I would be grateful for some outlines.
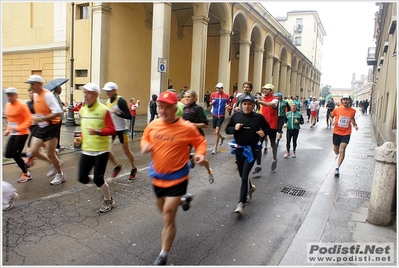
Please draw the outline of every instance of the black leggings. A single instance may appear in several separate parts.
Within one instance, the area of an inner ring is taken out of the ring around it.
[[[25,165],[24,161],[21,156],[22,151],[25,145],[25,143],[29,135],[27,134],[25,135],[11,135],[7,144],[5,155],[6,158],[13,158],[16,162],[23,173],[27,173],[27,169]]]
[[[97,187],[101,187],[104,183],[104,176],[106,169],[107,164],[109,155],[109,152],[107,152],[96,156],[92,156],[83,154],[82,153],[79,165],[79,175],[78,179],[81,183],[85,184],[89,183],[90,180],[88,176],[90,172],[94,165],[94,183],[95,183]]]
[[[265,135],[266,136],[258,138],[262,145],[264,141],[266,137],[267,136],[268,136],[270,141],[272,150],[273,160],[277,159],[277,147],[276,142],[277,130],[271,129],[269,132],[265,133]],[[260,153],[258,154],[256,154],[256,161],[257,165],[261,165],[262,154]]]
[[[287,142],[286,144],[287,152],[291,151],[290,150],[290,146],[291,138],[293,139],[293,150],[295,153],[297,145],[297,140],[299,133],[299,129],[294,129],[292,130],[287,130],[286,138]]]
[[[257,158],[257,154],[260,154],[260,150],[252,150],[252,152],[254,159],[253,161],[249,163],[247,159],[243,154],[243,149],[242,149],[237,148],[235,152],[236,158],[236,162],[241,180],[240,198],[239,202],[246,203],[248,191],[249,183],[251,183],[249,179],[249,174],[252,168],[255,163],[255,159]]]

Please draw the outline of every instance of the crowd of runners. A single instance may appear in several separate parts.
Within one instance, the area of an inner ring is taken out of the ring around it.
[[[249,81],[242,84],[242,93],[235,92],[233,99],[225,92],[223,83],[217,83],[213,92],[206,92],[206,109],[197,104],[198,98],[196,91],[187,88],[178,96],[172,88],[154,96],[150,104],[151,120],[144,130],[140,143],[142,154],[150,154],[152,159],[149,165],[148,177],[152,178],[153,189],[157,206],[162,214],[163,226],[161,237],[161,251],[153,265],[165,265],[177,231],[175,221],[179,206],[185,211],[189,209],[194,196],[187,192],[190,171],[196,164],[205,168],[204,176],[211,184],[215,180],[210,161],[206,159],[207,143],[203,128],[207,128],[210,123],[207,116],[208,110],[212,115],[212,125],[214,137],[213,155],[218,154],[218,147],[223,145],[226,138],[223,134],[232,135],[233,139],[228,144],[234,156],[241,182],[237,196],[238,201],[233,213],[242,214],[246,205],[252,198],[257,187],[251,181],[251,176],[259,176],[262,172],[262,155],[268,154],[268,143],[270,142],[272,158],[270,169],[274,172],[277,168],[278,158],[277,150],[284,133],[286,138],[284,158],[297,158],[298,139],[300,130],[305,121],[300,109],[303,104],[306,108],[307,121],[312,129],[319,120],[320,105],[316,98],[310,98],[302,102],[297,95],[295,98],[286,98],[270,84],[263,85],[258,93],[253,93],[253,85]],[[115,205],[109,186],[104,177],[108,160],[115,165],[111,177],[116,177],[124,167],[112,151],[112,141],[117,137],[130,164],[130,173],[127,180],[135,180],[137,173],[134,156],[129,147],[129,136],[133,134],[135,111],[140,103],[134,99],[130,99],[130,107],[125,99],[118,94],[118,84],[108,81],[101,89],[107,92],[108,99],[104,105],[99,101],[100,87],[92,82],[83,86],[84,100],[79,108],[82,132],[80,136],[74,138],[75,145],[81,147],[81,155],[76,178],[83,184],[94,183],[100,189],[104,199],[99,210],[103,213],[110,211]],[[67,180],[62,168],[62,163],[56,154],[59,143],[60,122],[63,112],[61,104],[54,94],[42,86],[46,82],[41,76],[31,75],[27,81],[32,100],[26,104],[18,100],[18,90],[12,87],[4,90],[8,100],[5,109],[7,124],[4,136],[10,136],[5,151],[5,157],[14,159],[22,173],[17,183],[27,183],[35,176],[29,169],[39,159],[49,163],[50,169],[46,176],[56,176],[50,181],[50,185],[59,185]],[[349,95],[344,94],[337,108],[332,98],[326,105],[326,120],[327,128],[334,127],[332,138],[333,150],[338,160],[334,173],[339,178],[341,164],[345,156],[345,149],[349,142],[352,128],[358,129],[355,119],[356,110],[351,107],[352,101]],[[3,181],[3,210],[10,210],[18,196],[12,185]],[[28,139],[26,162],[22,157],[22,152]],[[228,121],[224,129],[221,129],[227,115]],[[40,150],[45,147],[45,154]]]

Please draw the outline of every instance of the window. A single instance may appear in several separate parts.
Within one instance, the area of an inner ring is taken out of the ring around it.
[[[77,6],[77,11],[76,9],[77,14],[76,18],[79,19],[88,19],[89,17],[89,13],[90,9],[89,8],[89,4],[87,3],[88,4],[78,5]]]
[[[87,77],[88,75],[88,70],[86,69],[84,70],[75,70],[75,76],[78,77]]]
[[[314,22],[314,32],[316,32],[316,22]]]
[[[302,38],[303,37],[295,37],[295,45],[297,46],[301,46]]]
[[[297,26],[300,25],[302,26],[303,24],[303,19],[301,18],[297,18],[296,20],[296,24]]]

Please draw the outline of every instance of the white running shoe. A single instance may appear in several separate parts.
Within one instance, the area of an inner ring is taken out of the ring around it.
[[[65,177],[64,173],[60,174],[57,174],[54,179],[49,183],[52,185],[58,185],[62,183],[66,180],[66,175]]]
[[[235,213],[242,214],[244,210],[245,204],[244,204],[241,202],[240,201],[237,205],[236,209],[234,211]]]

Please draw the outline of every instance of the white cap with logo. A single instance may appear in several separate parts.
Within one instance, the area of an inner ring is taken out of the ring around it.
[[[107,82],[102,89],[106,91],[111,91],[115,89],[116,91],[118,88],[118,87],[116,83],[112,82]]]

